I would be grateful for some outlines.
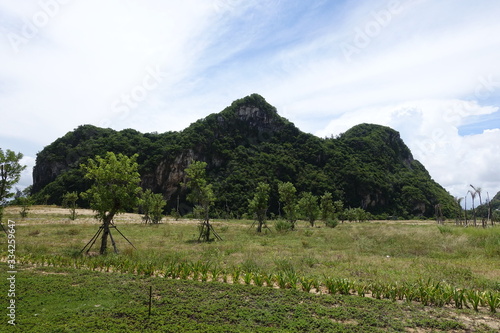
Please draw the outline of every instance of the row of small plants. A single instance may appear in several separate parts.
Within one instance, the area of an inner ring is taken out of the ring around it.
[[[414,282],[392,283],[354,281],[349,279],[325,276],[321,277],[309,277],[300,275],[292,269],[280,270],[275,273],[267,273],[260,271],[252,271],[239,266],[225,267],[210,262],[202,261],[191,262],[187,261],[174,261],[164,264],[160,264],[152,260],[148,261],[139,261],[120,256],[99,256],[95,257],[81,256],[74,258],[66,256],[27,255],[19,258],[19,264],[33,264],[39,266],[70,267],[78,269],[87,269],[106,272],[116,272],[152,276],[156,276],[174,279],[196,280],[204,282],[209,281],[217,281],[227,283],[263,286],[285,289],[293,289],[308,292],[332,294],[367,296],[379,299],[388,299],[394,301],[419,302],[426,306],[453,306],[458,309],[471,308],[478,312],[481,307],[487,308],[494,314],[500,307],[500,293],[496,291],[482,291],[471,289],[459,289],[445,283],[421,280]]]

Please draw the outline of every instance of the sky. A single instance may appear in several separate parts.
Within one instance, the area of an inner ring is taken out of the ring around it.
[[[130,128],[143,132],[180,131],[199,119],[220,111],[237,99],[257,92],[301,130],[322,137],[335,136],[360,123],[372,123],[388,126],[398,131],[416,159],[426,167],[432,177],[454,196],[464,197],[472,184],[493,196],[500,190],[500,2],[496,0],[369,0],[194,0],[172,1],[148,0],[28,0],[18,1],[0,0],[0,148],[24,153],[23,163],[28,166],[19,184],[22,188],[32,183],[31,174],[37,152],[83,123],[120,130]]]

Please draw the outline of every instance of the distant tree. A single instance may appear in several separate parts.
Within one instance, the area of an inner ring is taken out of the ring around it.
[[[206,177],[206,170],[207,162],[195,161],[185,170],[187,180],[185,185],[191,190],[187,197],[188,200],[195,204],[194,210],[196,215],[200,217],[201,222],[199,240],[210,241],[210,234],[212,230],[217,239],[221,239],[210,224],[210,209],[216,199],[211,184],[208,184]]]
[[[3,216],[3,209],[6,204],[8,199],[14,196],[14,194],[10,192],[12,188],[15,184],[19,182],[22,171],[27,168],[19,163],[23,156],[23,153],[16,153],[8,149],[4,152],[0,147],[0,222]]]
[[[454,197],[454,198],[456,205],[456,210],[457,208],[456,215],[456,225],[460,225],[461,224],[462,216],[462,208],[461,203],[464,198],[462,197]]]
[[[21,196],[16,199],[17,202],[21,207],[20,215],[23,219],[27,217],[29,213],[28,213],[33,203],[31,196]]]
[[[492,223],[496,222],[500,222],[500,212],[498,209],[492,212]]]
[[[334,202],[334,218],[337,218],[342,220],[342,223],[345,218],[344,209],[344,203],[340,200],[338,200]]]
[[[258,224],[257,228],[257,232],[261,232],[262,228],[265,224],[268,207],[270,189],[270,185],[264,182],[260,182],[257,187],[253,198],[249,202],[249,209],[251,213],[253,213],[257,220]]]
[[[467,207],[467,197],[469,193],[470,192],[467,192],[464,198],[464,212],[465,224],[463,225],[468,226],[468,222]]]
[[[480,187],[475,187],[472,185],[469,186],[474,190],[474,191],[477,196],[478,194],[480,206],[482,206],[482,198],[481,196],[482,192],[482,188]],[[481,219],[482,225],[484,227],[486,227],[486,221],[483,215]]]
[[[298,206],[303,215],[304,215],[312,227],[314,227],[314,223],[318,216],[319,215],[318,198],[310,192],[304,192],[301,197],[298,203]]]
[[[475,201],[475,198],[477,193],[474,188],[474,190],[469,190],[468,192],[471,196],[472,202],[472,206],[473,222],[475,227],[477,226],[476,219]]]
[[[356,207],[358,208],[349,208],[344,211],[345,218],[349,221],[351,222],[356,221],[362,222],[368,220],[370,217],[369,213],[368,213],[364,210],[362,208]]]
[[[321,217],[323,221],[327,221],[328,219],[332,218],[334,213],[335,213],[335,208],[333,202],[333,198],[332,193],[328,192],[325,192],[323,196],[321,196],[320,201]]]
[[[0,147],[0,199],[4,200],[7,198],[14,196],[14,194],[9,192],[14,184],[15,184],[19,181],[21,172],[27,167],[21,166],[19,163],[23,156],[21,152],[17,154],[12,151],[7,149],[5,153]]]
[[[151,223],[156,224],[160,222],[163,217],[163,210],[167,203],[164,199],[162,194],[155,194],[149,189],[142,193],[140,202],[144,216],[143,215],[143,219],[147,225],[147,223]]]
[[[492,215],[493,211],[492,210],[491,201],[489,197],[489,193],[487,191],[487,203],[488,207],[487,220],[490,221],[491,219],[491,223],[492,227],[494,224],[494,220],[493,222]]]
[[[278,189],[280,200],[284,205],[283,209],[285,216],[291,227],[291,230],[294,230],[297,217],[297,209],[296,190],[295,186],[291,182],[282,183],[284,182],[278,184]]]
[[[67,192],[63,197],[62,205],[67,208],[69,208],[70,213],[70,217],[68,217],[72,220],[75,220],[77,215],[76,210],[77,206],[76,201],[77,201],[79,196],[77,192]]]
[[[107,152],[105,157],[96,156],[95,159],[89,159],[87,163],[81,165],[81,169],[85,172],[85,178],[89,179],[93,181],[92,187],[82,194],[82,197],[90,202],[90,206],[96,213],[95,218],[103,222],[102,228],[103,228],[101,241],[100,254],[104,254],[107,249],[107,243],[110,232],[110,226],[115,215],[137,207],[139,196],[141,189],[139,185],[140,181],[140,176],[138,172],[137,154],[130,157],[120,154],[115,155],[113,152]]]

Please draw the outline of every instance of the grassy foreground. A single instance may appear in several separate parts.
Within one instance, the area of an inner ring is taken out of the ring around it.
[[[213,225],[225,241],[208,243],[197,243],[197,221],[167,221],[159,225],[140,224],[140,216],[133,214],[120,215],[115,221],[120,230],[135,244],[136,251],[115,231],[114,236],[121,253],[98,257],[80,257],[76,256],[98,229],[99,224],[92,219],[90,211],[81,210],[77,221],[69,221],[67,210],[50,207],[35,207],[28,218],[21,220],[15,208],[8,208],[5,217],[16,221],[16,254],[19,264],[16,282],[18,331],[48,332],[145,331],[253,332],[257,331],[312,332],[317,331],[336,332],[405,331],[409,332],[458,331],[497,332],[500,328],[500,314],[488,310],[488,304],[478,301],[476,311],[471,301],[474,295],[500,295],[500,228],[479,229],[455,227],[451,224],[438,227],[432,222],[412,221],[356,223],[341,224],[336,228],[310,228],[307,223],[300,223],[297,231],[281,233],[273,231],[258,235],[251,227],[253,221],[218,221]],[[429,298],[432,291],[442,297],[447,288],[455,291],[470,290],[469,300],[457,310],[453,304]],[[363,293],[362,285],[380,290],[380,295],[365,295],[393,300],[382,300],[357,296]],[[390,293],[405,285],[416,292],[403,297]],[[152,317],[146,315],[150,285],[154,292]],[[0,238],[3,262],[8,252],[4,233]],[[8,290],[8,281],[2,275],[3,290]],[[10,328],[6,315],[0,326]],[[2,273],[7,271],[6,264],[2,263]],[[319,280],[323,285],[314,287]]]
[[[355,296],[327,295],[316,295],[298,291],[259,287],[251,285],[231,285],[214,282],[201,282],[186,280],[173,280],[155,277],[144,277],[127,274],[108,273],[48,267],[40,268],[26,268],[18,273],[18,291],[17,326],[9,327],[4,319],[0,326],[1,332],[225,332],[440,332],[444,331],[497,332],[492,327],[499,318],[443,308],[434,308]],[[149,289],[151,285],[153,292],[151,317],[149,315]]]

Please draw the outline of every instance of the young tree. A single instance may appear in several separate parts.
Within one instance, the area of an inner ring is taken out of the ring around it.
[[[141,202],[142,209],[144,214],[143,219],[146,224],[151,223],[156,224],[160,222],[163,217],[163,210],[166,205],[166,201],[164,199],[162,194],[155,194],[149,189],[142,193]]]
[[[457,226],[461,224],[462,216],[462,210],[461,203],[464,198],[462,197],[454,197],[454,199],[456,206],[457,211],[456,214],[456,224]]]
[[[77,206],[76,202],[78,199],[78,193],[76,192],[67,192],[63,197],[62,206],[69,208],[70,214],[70,218],[71,220],[75,220],[77,215],[76,210]]]
[[[492,218],[492,209],[491,202],[489,197],[489,193],[487,191],[487,200],[488,210],[487,217],[487,221],[491,221],[491,224],[493,227],[494,223],[494,222]]]
[[[206,170],[207,162],[195,161],[185,170],[187,180],[185,184],[191,191],[187,197],[188,200],[195,204],[195,213],[199,214],[202,221],[200,231],[199,240],[210,241],[210,230],[214,231],[216,238],[221,239],[213,229],[209,221],[210,220],[209,216],[210,208],[214,203],[216,199],[212,189],[212,185],[207,183],[206,174]]]
[[[85,173],[85,178],[92,180],[93,184],[90,189],[82,193],[82,197],[90,201],[90,206],[96,213],[96,218],[103,222],[100,254],[104,254],[107,249],[107,241],[110,234],[110,228],[113,218],[117,214],[122,213],[137,206],[139,196],[141,189],[139,185],[140,181],[140,176],[138,172],[137,154],[130,157],[120,154],[116,155],[112,152],[108,152],[104,157],[96,156],[95,159],[89,159],[87,163],[80,166]]]
[[[306,192],[302,194],[302,195],[298,203],[299,208],[303,214],[309,222],[312,228],[314,227],[314,223],[318,216],[319,212],[318,202],[318,198],[310,192]]]
[[[338,200],[334,202],[334,215],[336,219],[337,217],[342,220],[342,224],[344,222],[345,216],[344,211],[345,213],[344,207],[344,203],[340,200]]]
[[[10,192],[12,188],[20,179],[21,172],[27,168],[19,163],[22,158],[24,154],[20,153],[16,153],[8,149],[4,152],[0,147],[0,223],[3,216],[3,208],[7,202],[7,199],[15,195]]]
[[[475,227],[477,226],[476,219],[475,203],[475,199],[477,192],[472,190],[469,190],[468,193],[470,193],[472,201],[472,210],[474,226]]]
[[[469,186],[474,190],[475,194],[479,196],[479,201],[481,207],[482,205],[482,198],[481,196],[482,192],[482,188],[480,187],[475,187],[472,185]],[[484,216],[482,216],[482,226],[485,227],[486,227],[486,222]]]
[[[335,208],[333,202],[333,198],[332,193],[326,191],[322,197],[321,195],[320,202],[321,216],[323,221],[326,221],[333,217],[333,215],[335,212]]]
[[[253,199],[249,200],[249,209],[255,216],[258,222],[257,232],[262,232],[262,226],[265,225],[267,209],[268,209],[269,194],[270,190],[270,185],[264,182],[260,182],[257,187]]]
[[[31,196],[22,196],[17,198],[17,201],[21,207],[20,215],[23,219],[27,217],[31,206],[32,206],[32,200]]]
[[[282,182],[278,184],[278,189],[280,200],[284,205],[283,209],[285,213],[286,218],[291,226],[291,230],[294,230],[295,226],[295,223],[297,219],[297,211],[296,188],[292,183],[288,182],[284,183]]]

